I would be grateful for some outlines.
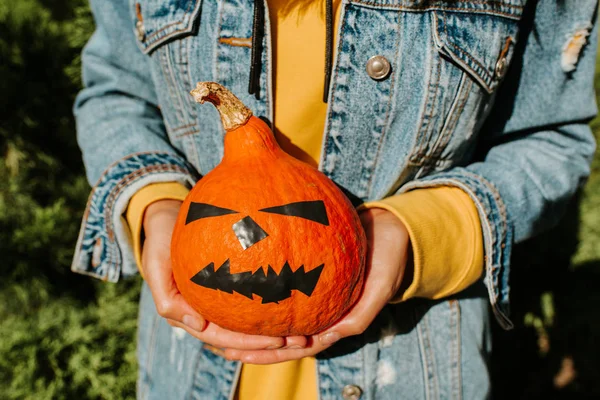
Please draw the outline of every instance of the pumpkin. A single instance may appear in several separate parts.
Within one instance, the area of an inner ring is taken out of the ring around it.
[[[226,133],[224,139],[224,155],[220,164],[198,181],[182,204],[172,238],[172,266],[176,285],[187,302],[210,322],[233,331],[271,336],[310,335],[323,331],[341,318],[356,301],[362,290],[366,248],[366,238],[356,211],[350,202],[333,182],[316,169],[290,156],[281,149],[268,125],[256,116],[236,97],[219,84],[212,82],[202,82],[191,92],[197,102],[209,101],[217,107]]]

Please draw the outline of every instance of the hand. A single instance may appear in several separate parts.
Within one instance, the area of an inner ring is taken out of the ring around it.
[[[383,209],[370,209],[362,212],[360,217],[367,236],[368,248],[365,282],[363,291],[358,301],[344,318],[321,334],[315,335],[309,341],[310,345],[302,349],[284,349],[251,351],[247,350],[231,349],[225,351],[226,358],[253,364],[271,364],[314,355],[326,349],[338,340],[345,337],[362,334],[372,322],[381,310],[397,293],[401,285],[408,257],[408,251],[410,244],[408,231],[402,222],[390,212]]]
[[[177,287],[172,272],[170,250],[171,238],[181,203],[175,200],[162,200],[151,204],[146,210],[143,223],[145,232],[145,241],[142,253],[142,268],[144,277],[151,291],[159,315],[165,318],[170,325],[182,328],[198,339],[215,347],[247,350],[270,349],[295,346],[299,348],[306,346],[306,338],[301,336],[284,338],[250,335],[229,331],[205,320],[186,302]]]

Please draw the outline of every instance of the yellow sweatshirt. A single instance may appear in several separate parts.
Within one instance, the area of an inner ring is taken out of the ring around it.
[[[369,203],[364,206],[383,208],[395,214],[406,226],[409,232],[413,254],[412,280],[406,289],[394,301],[403,301],[412,297],[441,298],[461,291],[478,279],[483,269],[483,245],[481,228],[477,211],[469,196],[459,188],[441,187],[417,190]],[[325,2],[294,2],[283,0],[268,0],[273,33],[275,102],[274,124],[276,137],[282,148],[290,154],[315,166],[319,160],[327,105],[322,103],[325,37]],[[316,361],[312,356],[301,360],[263,366],[243,365],[237,393],[237,400],[287,399],[292,400],[318,400]],[[146,207],[153,202],[162,199],[184,199],[188,189],[176,183],[152,184],[140,190],[131,200],[126,215],[131,231],[137,263],[141,262],[141,235],[143,215]],[[334,0],[336,31],[339,18],[340,0]]]

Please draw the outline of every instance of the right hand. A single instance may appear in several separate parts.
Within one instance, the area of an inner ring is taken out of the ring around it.
[[[183,202],[176,200],[160,200],[149,205],[146,209],[143,223],[145,234],[145,240],[142,253],[142,268],[144,277],[150,289],[159,315],[166,319],[170,325],[182,328],[191,335],[210,345],[224,349],[253,350],[288,348],[305,348],[307,340],[305,336],[288,337],[284,338],[244,334],[227,330],[207,321],[186,302],[177,287],[173,276],[170,251],[172,234],[180,207]]]

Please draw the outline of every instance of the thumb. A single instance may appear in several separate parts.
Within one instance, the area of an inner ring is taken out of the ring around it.
[[[196,331],[201,331],[206,327],[206,322],[202,316],[198,313],[187,303],[178,289],[173,276],[170,257],[170,253],[152,255],[150,242],[145,244],[144,248],[143,261],[142,261],[145,279],[151,291],[158,314],[162,317],[172,321],[176,321],[181,323]]]

